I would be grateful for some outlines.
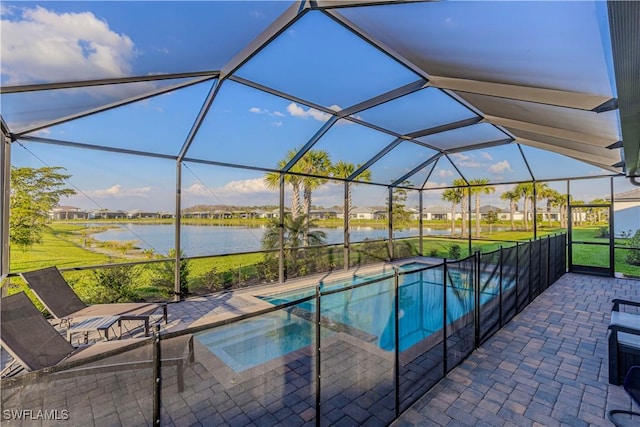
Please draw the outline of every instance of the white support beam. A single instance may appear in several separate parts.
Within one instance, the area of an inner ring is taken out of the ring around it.
[[[491,96],[558,106],[590,111],[597,111],[601,106],[612,104],[614,100],[610,97],[591,94],[532,87],[514,85],[482,81],[447,77],[431,75],[429,79],[429,86],[444,89],[486,95]]]
[[[553,137],[601,147],[607,147],[616,142],[618,138],[607,139],[591,134],[541,125],[529,122],[525,122],[496,116],[485,115],[485,121],[500,126],[510,129],[515,129]]]
[[[602,149],[602,153],[586,153],[584,149],[580,150],[563,147],[547,144],[543,142],[530,139],[516,137],[516,142],[525,145],[567,156],[581,162],[585,162],[606,170],[616,173],[621,173],[620,169],[615,167],[611,164],[603,163],[610,159],[606,152],[612,152],[607,149]]]

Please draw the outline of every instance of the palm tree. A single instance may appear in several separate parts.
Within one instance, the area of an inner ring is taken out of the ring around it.
[[[453,238],[455,227],[455,209],[457,205],[461,202],[463,196],[462,192],[460,188],[451,188],[442,192],[441,196],[442,200],[451,202],[451,232],[450,234]]]
[[[461,231],[461,236],[465,236],[466,234],[467,205],[467,200],[469,193],[469,188],[467,182],[461,178],[453,179],[453,185],[455,185],[460,192],[461,196],[460,201],[460,208],[462,220]]]
[[[308,225],[306,215],[301,215],[295,218],[287,214],[283,220],[283,241],[284,257],[289,269],[293,269],[297,272],[301,263],[306,261],[306,252],[302,247],[305,239],[312,245],[322,245],[326,243],[326,232],[319,230],[315,230],[309,231],[306,225],[315,226],[311,221]],[[270,223],[262,239],[262,248],[267,251],[279,248],[280,226],[278,219],[273,219]]]
[[[530,183],[522,183],[515,186],[514,190],[523,200],[524,229],[527,231],[529,230],[528,219],[528,205],[529,201],[533,199],[533,183],[529,182]]]
[[[355,171],[361,167],[361,165],[355,165],[341,160],[331,166],[331,175],[336,178],[340,178],[345,179],[352,175]],[[357,183],[351,182],[347,182],[347,202],[343,208],[343,214],[347,221],[349,221],[353,203],[351,190],[353,185],[357,185]],[[367,169],[358,176],[359,181],[366,182],[371,182],[371,171]]]
[[[480,221],[480,194],[490,194],[495,192],[495,187],[486,185],[490,182],[488,178],[479,178],[468,181],[475,187],[470,187],[471,194],[474,194],[475,198],[475,204],[476,226],[475,237],[479,239],[481,230]]]
[[[562,228],[567,228],[567,205],[568,207],[567,200],[567,195],[557,192],[551,196],[551,205],[559,208],[560,226]]]
[[[543,183],[535,183],[535,193],[537,201],[546,200],[546,214],[547,214],[549,229],[551,226],[551,206],[550,199],[553,195],[554,190],[547,185],[549,184]]]
[[[308,150],[296,164],[295,167],[298,172],[311,175],[328,175],[331,167],[331,161],[328,152],[321,150]],[[314,177],[301,177],[303,189],[303,213],[308,216],[310,212],[312,196],[312,191],[323,185],[328,181],[326,178]]]
[[[283,245],[285,249],[299,248],[302,247],[303,237],[306,226],[307,219],[303,214],[294,219],[291,215],[286,214],[283,221],[283,226],[284,230],[283,237]],[[268,228],[262,238],[262,246],[264,250],[271,250],[279,248],[279,220],[275,218],[270,221]],[[313,244],[322,244],[326,238],[326,232],[319,230],[315,230],[308,233],[308,239]],[[316,226],[312,221],[311,226]]]
[[[503,200],[508,200],[509,202],[510,215],[511,231],[515,231],[516,227],[515,226],[515,221],[514,219],[517,208],[517,203],[521,196],[517,191],[511,190],[512,191],[507,191],[501,194],[500,198]]]
[[[284,179],[286,183],[288,183],[292,186],[291,207],[291,215],[294,219],[300,216],[300,196],[301,180],[299,176],[295,175],[286,174]],[[265,175],[265,182],[268,187],[274,189],[279,188],[280,182],[280,173],[274,172],[270,172]],[[278,162],[278,169],[282,170],[295,155],[298,151],[295,148],[288,151],[286,157]]]
[[[550,228],[552,227],[551,214],[551,208],[557,206],[556,201],[560,198],[565,197],[554,189],[548,187],[544,188],[544,197],[546,200],[546,207],[547,213],[548,227]]]
[[[300,160],[296,163],[295,168],[299,172],[311,175],[328,175],[331,165],[331,161],[328,152],[321,150],[310,150],[304,154]],[[304,246],[309,246],[309,241],[307,234],[309,227],[310,211],[312,203],[312,191],[325,184],[328,180],[325,178],[306,176],[301,178],[303,189],[303,213],[307,219],[307,228],[306,226],[303,240]]]

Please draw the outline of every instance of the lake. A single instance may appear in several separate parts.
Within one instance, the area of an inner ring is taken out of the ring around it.
[[[267,227],[224,226],[200,225],[183,225],[181,227],[181,246],[185,256],[217,255],[231,253],[261,251],[261,240]],[[174,247],[174,226],[170,224],[149,224],[125,223],[123,224],[110,224],[119,227],[109,229],[91,236],[97,240],[104,241],[136,241],[136,246],[142,249],[153,249],[156,253],[165,254]],[[384,239],[388,237],[387,229],[377,229],[370,227],[354,227],[350,232],[351,242],[357,242],[367,239]],[[327,235],[327,244],[344,243],[343,228],[339,228],[317,228],[313,229],[324,231]],[[396,238],[418,236],[419,230],[414,228],[394,232]],[[424,234],[449,236],[449,229],[441,230],[424,228]],[[106,224],[89,224],[103,227]]]

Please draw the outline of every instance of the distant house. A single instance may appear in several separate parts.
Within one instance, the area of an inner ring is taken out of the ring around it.
[[[635,189],[614,195],[614,202],[613,206],[614,212],[614,234],[617,236],[621,236],[625,233],[631,232],[633,235],[640,227],[640,188]]]
[[[50,219],[57,220],[67,220],[86,219],[89,217],[87,212],[76,207],[70,206],[55,206],[49,213]]]
[[[338,217],[338,213],[336,210],[328,209],[319,209],[317,210],[311,210],[309,213],[310,219],[335,219]]]
[[[481,220],[486,219],[487,215],[491,212],[495,212],[498,220],[502,219],[501,218],[501,214],[505,212],[503,209],[496,206],[490,205],[484,205],[479,207],[480,217]],[[471,212],[471,218],[475,220],[475,206]],[[509,219],[508,213],[507,211],[506,219]]]
[[[268,218],[273,218],[273,214],[270,212],[269,212],[262,210],[257,210],[255,211],[254,212],[255,218],[261,218],[263,219]]]
[[[123,219],[127,218],[127,213],[121,210],[113,211],[106,209],[101,209],[99,210],[95,210],[88,213],[88,219]]]
[[[451,220],[451,208],[445,206],[439,205],[429,206],[423,208],[422,216],[424,220]]]
[[[382,210],[378,208],[364,207],[358,207],[351,209],[349,217],[352,219],[371,220],[382,219],[386,218],[387,212]]]
[[[126,212],[126,217],[130,219],[156,218],[161,218],[160,213],[156,212],[149,212],[143,211],[139,209],[135,209],[130,211]]]

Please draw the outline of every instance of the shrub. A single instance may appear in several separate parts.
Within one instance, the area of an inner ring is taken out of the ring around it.
[[[633,265],[640,265],[640,249],[631,249],[627,251],[625,259],[628,264]],[[640,248],[640,228],[635,232],[634,236],[629,239],[628,245],[634,248]]]
[[[461,256],[461,249],[460,245],[456,244],[452,244],[449,248],[448,254],[450,258],[455,259],[459,259]]]
[[[609,238],[609,227],[599,227],[596,232],[595,238]]]
[[[133,289],[134,279],[137,276],[133,267],[118,266],[95,270],[93,273],[95,283],[100,290],[93,295],[94,302],[99,303],[128,302],[140,300],[137,292]]]
[[[278,259],[272,256],[265,256],[264,261],[257,263],[256,268],[258,273],[258,277],[269,281],[277,280],[279,275],[278,271],[279,267],[279,263]]]
[[[168,295],[172,294],[175,280],[175,272],[174,268],[175,262],[169,262],[163,262],[152,265],[153,274],[152,283],[155,286],[161,287],[165,288]],[[180,291],[182,295],[188,294],[189,261],[183,258],[180,262]],[[173,258],[176,253],[173,249],[168,252],[168,257]]]

